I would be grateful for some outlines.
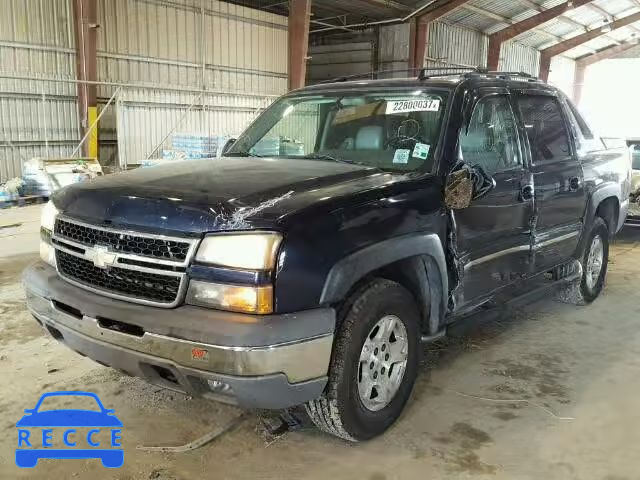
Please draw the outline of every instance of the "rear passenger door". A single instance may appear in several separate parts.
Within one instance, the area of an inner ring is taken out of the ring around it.
[[[566,261],[575,252],[582,227],[582,220],[585,204],[584,176],[568,126],[567,118],[558,97],[554,93],[520,91],[515,97],[529,147],[535,204],[533,231],[533,249],[535,270],[539,272],[547,270]]]

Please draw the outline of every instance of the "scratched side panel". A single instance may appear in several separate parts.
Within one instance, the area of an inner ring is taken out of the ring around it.
[[[275,286],[278,312],[288,312],[307,309],[318,305],[323,286],[328,273],[332,266],[347,255],[372,244],[398,236],[419,232],[437,233],[444,242],[446,221],[438,178],[428,177],[416,182],[404,182],[383,188],[370,190],[353,197],[336,200],[324,213],[317,209],[311,209],[289,219],[290,224],[280,257],[280,264],[276,275]]]

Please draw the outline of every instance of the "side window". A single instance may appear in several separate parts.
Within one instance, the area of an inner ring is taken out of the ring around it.
[[[533,163],[549,163],[565,159],[571,154],[569,139],[567,130],[560,105],[555,97],[542,96],[524,96],[519,98],[518,102],[525,126],[531,148]]]
[[[489,96],[479,101],[474,109],[466,134],[463,130],[460,135],[460,145],[465,163],[472,165],[478,165],[484,169],[486,173],[491,174],[516,167],[521,164],[514,116],[508,98],[504,96]]]

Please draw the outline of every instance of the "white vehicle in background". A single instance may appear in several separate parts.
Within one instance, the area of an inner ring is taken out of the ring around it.
[[[630,201],[630,206],[626,224],[632,226],[640,226],[640,138],[632,138],[627,140],[632,158],[632,177]]]

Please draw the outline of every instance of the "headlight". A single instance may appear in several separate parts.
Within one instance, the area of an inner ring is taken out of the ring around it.
[[[190,304],[246,313],[261,314],[268,314],[273,312],[273,290],[271,285],[258,287],[254,286],[227,285],[191,280],[187,294],[186,302]]]
[[[274,268],[279,246],[282,240],[282,236],[274,232],[248,232],[233,234],[218,234],[205,237],[196,255],[196,261],[208,264],[234,268],[256,270],[268,270]]]
[[[52,202],[50,200],[42,210],[41,217],[41,227],[40,232],[41,236],[40,243],[40,256],[43,261],[54,267],[56,266],[55,251],[51,243],[51,236],[54,229],[55,220],[58,213],[58,211]]]
[[[49,201],[44,207],[41,214],[41,227],[51,232],[53,231],[56,217],[59,212],[54,205],[52,201]]]

